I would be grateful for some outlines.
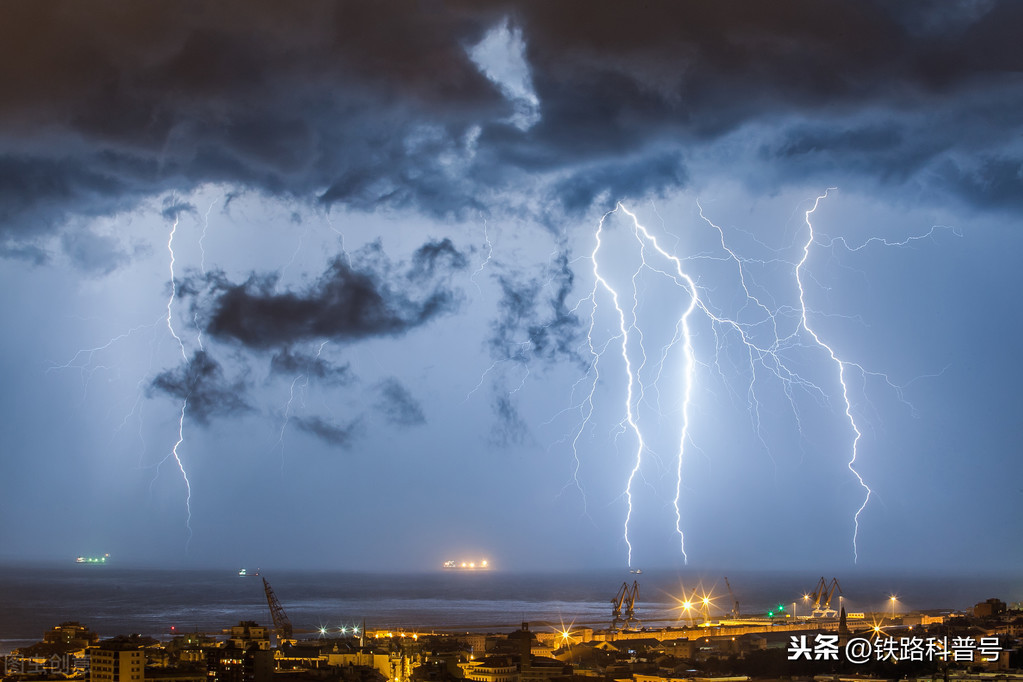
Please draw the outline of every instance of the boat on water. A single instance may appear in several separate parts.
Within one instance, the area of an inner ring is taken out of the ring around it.
[[[241,568],[238,572],[238,577],[255,577],[260,575],[258,568],[255,572],[249,572],[246,568]]]
[[[441,565],[445,569],[468,570],[489,570],[490,566],[488,560],[484,559],[479,561],[465,561],[447,560]]]
[[[79,564],[105,564],[110,557],[109,553],[98,556],[78,556],[75,561]]]

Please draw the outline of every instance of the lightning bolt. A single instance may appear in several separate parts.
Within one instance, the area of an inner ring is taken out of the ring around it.
[[[593,302],[590,328],[587,334],[589,348],[596,358],[593,336],[599,289],[603,289],[610,297],[618,319],[619,333],[609,341],[620,340],[621,353],[627,378],[625,399],[624,403],[625,419],[636,438],[636,447],[633,466],[628,476],[624,494],[626,499],[627,509],[624,525],[624,539],[627,546],[627,564],[631,566],[633,549],[629,534],[630,524],[633,511],[632,484],[642,465],[642,458],[645,447],[644,437],[633,412],[633,398],[636,381],[629,355],[629,328],[626,322],[626,314],[621,305],[618,291],[601,275],[598,256],[603,242],[602,238],[605,219],[615,211],[611,211],[602,216],[595,235],[595,245],[590,257],[593,266],[594,284],[590,296]],[[596,391],[597,376],[596,372],[592,390]],[[592,391],[587,400],[592,404]]]
[[[138,325],[120,334],[115,335],[106,342],[98,346],[80,349],[69,359],[61,364],[53,364],[45,370],[46,375],[56,370],[79,369],[82,376],[83,386],[83,401],[87,395],[88,385],[92,374],[102,366],[92,364],[96,355],[112,347],[120,341],[131,337],[144,330],[152,330],[162,321],[162,316],[151,323]]]
[[[307,375],[303,373],[297,373],[290,384],[289,397],[285,404],[282,422],[277,443],[275,447],[279,447],[281,451],[281,473],[284,474],[285,466],[285,445],[284,440],[287,426],[290,421],[291,409],[296,396],[296,386],[304,390],[309,384],[309,379]],[[324,340],[320,344],[314,358],[319,359],[324,348],[330,341]],[[300,381],[303,383],[299,386]]]
[[[334,225],[331,219],[329,209],[328,209],[325,215],[331,230],[338,236],[339,246],[346,258],[350,269],[353,267],[351,256],[345,247],[345,238],[344,233],[337,229]]]
[[[855,467],[858,454],[858,446],[862,434],[852,413],[852,409],[845,377],[847,365],[852,365],[863,371],[862,367],[854,363],[848,363],[840,359],[832,347],[823,341],[820,337],[809,325],[802,275],[802,270],[809,256],[810,247],[814,242],[815,236],[810,217],[816,210],[822,200],[828,197],[828,192],[836,188],[830,188],[815,199],[814,206],[805,212],[805,223],[807,227],[807,239],[802,248],[803,255],[795,269],[796,281],[798,285],[802,328],[811,336],[817,345],[825,350],[837,368],[845,415],[854,434],[851,446],[851,456],[847,466],[865,491],[864,499],[854,516],[854,529],[852,541],[854,562],[858,562],[858,548],[859,520],[871,497],[872,491]]]
[[[184,439],[184,420],[188,402],[187,396],[183,401],[179,418],[179,426],[178,439],[174,445],[171,453],[180,471],[186,487],[186,494],[185,505],[187,514],[186,519],[186,527],[188,531],[188,539],[186,542],[186,549],[193,535],[191,524],[192,513],[190,505],[192,492],[189,478],[181,460],[178,450]]]
[[[494,249],[493,244],[489,236],[487,220],[481,213],[480,216],[483,220],[483,229],[485,244],[487,251],[486,257],[480,264],[470,277],[470,281],[476,286],[478,292],[482,294],[482,290],[475,279],[481,274],[492,259]]]
[[[298,382],[304,380],[302,388],[308,387],[308,378],[303,374],[299,374],[294,377],[290,387],[289,397],[286,403],[278,440],[277,445],[281,451],[281,473],[284,474],[285,466],[285,453],[284,438],[287,426],[290,420],[291,408],[295,398],[295,389]]]
[[[601,361],[613,346],[619,351],[624,372],[624,396],[618,434],[631,433],[636,443],[623,492],[625,504],[624,536],[628,564],[632,566],[633,548],[629,529],[634,515],[635,483],[642,470],[650,441],[644,434],[639,409],[647,389],[643,373],[648,361],[639,314],[640,275],[645,269],[668,279],[678,288],[684,301],[672,339],[662,348],[653,388],[661,381],[666,359],[674,352],[681,353],[679,436],[674,462],[674,517],[682,557],[687,561],[682,513],[683,468],[691,437],[691,410],[696,382],[697,357],[693,339],[692,316],[698,312],[712,326],[716,349],[713,364],[722,379],[727,379],[719,357],[726,337],[737,338],[748,362],[749,382],[745,392],[754,431],[770,457],[770,449],[761,431],[760,406],[757,385],[762,370],[779,380],[791,405],[797,426],[801,426],[794,393],[795,388],[827,400],[828,392],[787,365],[782,352],[792,349],[817,348],[824,352],[838,375],[843,416],[852,434],[847,468],[864,491],[864,498],[853,516],[853,559],[858,562],[859,520],[873,493],[856,467],[862,431],[855,417],[848,384],[848,371],[855,370],[866,376],[880,377],[907,406],[901,388],[884,375],[842,358],[811,325],[804,283],[805,271],[812,245],[840,246],[854,253],[870,244],[899,248],[929,237],[944,226],[933,226],[929,232],[897,241],[874,236],[858,246],[851,246],[844,237],[817,237],[810,218],[828,194],[826,190],[804,214],[807,235],[795,263],[779,255],[768,260],[745,259],[728,246],[723,229],[708,218],[698,200],[699,218],[716,231],[721,255],[700,252],[687,259],[707,259],[734,264],[739,290],[744,297],[735,314],[729,317],[712,311],[694,276],[687,271],[684,260],[670,252],[621,202],[600,218],[593,236],[594,246],[589,258],[592,266],[593,288],[580,303],[590,302],[590,320],[586,341],[591,360],[584,377],[591,377],[588,394],[578,405],[580,420],[571,443],[576,485],[581,464],[579,445],[583,432],[590,428],[598,383],[601,378]],[[607,255],[605,245],[608,218],[619,212],[630,219],[632,234],[636,241],[639,264],[630,276],[632,307],[623,304],[629,294],[613,285],[603,268]],[[749,264],[766,265],[780,263],[791,267],[798,294],[798,305],[773,307],[745,271]],[[596,339],[597,312],[607,300],[617,328],[603,344]]]
[[[200,269],[204,277],[207,273],[206,266],[206,254],[204,244],[209,225],[209,216],[218,199],[214,199],[210,204],[204,216],[203,227],[199,238],[197,244],[200,251]],[[193,315],[193,323],[196,330],[197,343],[200,350],[204,351],[205,349],[202,339],[202,329],[199,320],[199,313],[197,310]]]
[[[626,377],[625,420],[638,441],[633,466],[626,480],[624,493],[627,509],[625,519],[624,538],[628,549],[627,560],[631,567],[632,549],[629,533],[633,512],[633,484],[642,467],[642,456],[647,447],[633,407],[635,392],[644,393],[645,387],[639,372],[634,370],[629,354],[632,333],[646,363],[646,355],[642,348],[642,331],[637,327],[636,308],[639,288],[638,277],[641,270],[647,269],[671,280],[685,295],[686,303],[677,321],[675,335],[662,351],[657,377],[659,381],[665,360],[672,349],[681,343],[682,357],[680,434],[675,459],[675,493],[672,501],[675,519],[675,529],[684,561],[688,561],[682,520],[681,505],[684,461],[690,438],[690,411],[695,381],[696,358],[692,335],[691,316],[699,309],[715,326],[735,331],[746,348],[750,364],[754,370],[748,391],[753,403],[753,413],[758,412],[754,383],[756,362],[767,360],[773,364],[775,372],[782,366],[776,347],[760,347],[750,337],[750,326],[713,313],[701,298],[695,279],[685,271],[682,260],[665,249],[654,235],[622,203],[602,217],[595,235],[595,248],[591,255],[595,282],[590,297],[593,302],[593,311],[588,339],[595,366],[602,352],[595,349],[592,339],[597,303],[597,287],[604,289],[610,296],[619,321],[619,333],[615,338],[620,341]],[[620,303],[620,295],[601,274],[599,259],[605,222],[608,216],[619,211],[631,218],[633,234],[639,246],[640,264],[631,276],[634,305],[631,324],[626,325],[626,315]],[[738,265],[743,289],[747,296],[773,320],[775,315],[751,293],[742,270],[742,260],[724,244],[723,232],[715,225],[720,235],[723,249]],[[648,248],[671,265],[667,270],[652,264],[647,258]],[[784,380],[808,383],[788,372],[778,374]],[[586,402],[592,402],[592,391]],[[595,371],[594,390],[598,375]]]
[[[161,464],[169,458],[173,458],[179,469],[186,487],[186,497],[185,501],[186,515],[186,527],[188,531],[188,539],[186,543],[186,551],[192,537],[191,519],[192,513],[190,504],[192,492],[190,482],[179,452],[179,448],[184,440],[184,421],[190,393],[182,401],[179,420],[178,438],[171,451],[161,462]],[[180,217],[178,212],[170,231],[167,246],[169,254],[169,267],[171,291],[166,308],[166,324],[173,338],[177,341],[181,355],[187,365],[188,359],[183,342],[176,332],[173,325],[173,303],[176,297],[175,255],[173,244]],[[159,477],[159,466],[158,464],[154,481]]]
[[[202,231],[197,243],[200,250],[200,268],[203,275],[206,276],[206,267],[205,263],[206,259],[206,254],[204,246],[204,241],[207,235],[209,224],[209,217],[213,207],[214,207],[217,202],[216,198],[215,200],[211,202],[204,216],[204,221]]]
[[[166,325],[171,335],[177,343],[183,360],[187,363],[187,356],[183,342],[174,329],[172,315],[172,311],[173,303],[176,297],[175,256],[173,245],[174,239],[180,218],[180,212],[175,217],[169,236],[167,246],[169,254],[169,267],[171,292],[166,305]]]

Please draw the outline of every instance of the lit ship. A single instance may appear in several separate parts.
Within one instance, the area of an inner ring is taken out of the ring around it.
[[[442,565],[444,569],[471,570],[488,570],[490,567],[489,562],[485,559],[478,562],[472,561],[460,561],[451,560],[445,561]]]
[[[101,556],[78,556],[76,559],[76,563],[81,564],[105,564],[110,556],[108,553]]]

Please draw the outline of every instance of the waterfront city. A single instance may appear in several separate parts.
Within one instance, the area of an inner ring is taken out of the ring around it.
[[[526,619],[510,627],[421,626],[375,627],[372,612],[356,624],[310,626],[290,620],[286,598],[280,599],[266,576],[242,569],[237,576],[264,596],[263,620],[242,620],[204,629],[170,626],[165,633],[97,633],[85,620],[58,622],[39,634],[38,642],[16,648],[0,659],[5,682],[68,680],[107,682],[665,682],[688,680],[793,679],[1023,679],[1023,605],[991,597],[962,610],[909,610],[893,594],[872,611],[847,610],[847,604],[863,603],[863,596],[847,601],[837,578],[819,580],[815,588],[784,604],[743,608],[725,577],[723,590],[688,589],[671,598],[667,616],[640,599],[641,570],[609,594],[604,622]],[[490,570],[485,561],[445,565],[445,570],[475,572]],[[508,622],[509,613],[492,613],[492,623]]]

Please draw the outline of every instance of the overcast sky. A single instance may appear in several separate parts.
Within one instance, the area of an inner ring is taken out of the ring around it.
[[[70,560],[78,554],[110,552],[120,563],[418,570],[452,559],[488,557],[497,567],[518,569],[664,566],[1009,569],[1023,560],[1018,274],[1023,208],[1023,4],[1004,2],[418,2],[390,12],[364,3],[246,2],[10,2],[0,6],[0,278],[4,309],[0,560]]]

